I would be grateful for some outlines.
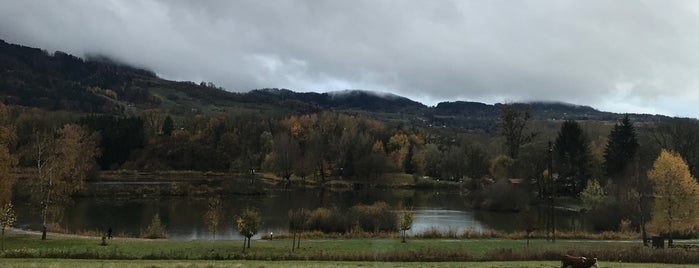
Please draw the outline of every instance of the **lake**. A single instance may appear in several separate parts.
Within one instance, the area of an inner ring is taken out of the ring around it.
[[[260,211],[262,219],[261,234],[286,232],[288,224],[288,210],[294,208],[336,207],[343,210],[360,203],[369,204],[379,201],[384,201],[393,207],[410,206],[414,207],[414,224],[409,233],[421,232],[433,228],[444,231],[452,230],[458,232],[466,230],[481,231],[485,230],[516,231],[526,230],[528,222],[543,222],[544,213],[535,208],[528,212],[513,213],[509,212],[492,212],[472,209],[463,193],[456,191],[433,190],[373,189],[345,191],[335,191],[316,189],[292,189],[290,190],[272,190],[268,194],[259,196],[247,196],[239,195],[222,197],[225,231],[214,236],[207,230],[203,217],[208,205],[207,198],[176,197],[120,199],[98,198],[78,198],[66,209],[59,226],[72,231],[95,230],[105,230],[109,227],[113,228],[115,234],[139,235],[141,229],[149,225],[153,217],[157,213],[167,228],[170,239],[183,240],[216,239],[241,239],[234,227],[234,217],[246,208],[253,207]],[[40,216],[28,203],[16,203],[19,228],[39,230],[41,225]],[[557,211],[557,226],[559,230],[588,229],[581,221],[579,214],[562,211]]]

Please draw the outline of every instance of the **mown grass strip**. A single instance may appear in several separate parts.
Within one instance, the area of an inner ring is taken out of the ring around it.
[[[551,261],[523,261],[501,262],[357,262],[313,261],[196,261],[192,260],[186,261],[158,260],[88,260],[62,259],[0,259],[0,267],[16,267],[37,268],[41,267],[64,268],[85,268],[92,267],[115,268],[119,267],[130,268],[141,268],[145,267],[158,268],[180,267],[195,268],[217,268],[221,267],[254,268],[262,267],[271,268],[283,267],[340,268],[367,267],[442,267],[446,268],[459,267],[484,268],[503,268],[558,267],[561,262]],[[630,268],[650,268],[661,267],[674,268],[697,267],[694,265],[666,264],[650,263],[603,263],[599,267]]]
[[[674,249],[659,250],[641,247],[640,242],[630,241],[560,240],[555,243],[551,243],[544,240],[532,240],[528,246],[525,240],[493,239],[413,239],[401,244],[399,239],[325,239],[303,240],[300,249],[291,252],[291,240],[257,240],[252,242],[252,247],[242,253],[242,241],[181,241],[130,239],[120,238],[108,240],[108,246],[100,246],[101,240],[96,238],[83,238],[50,236],[49,240],[41,241],[37,235],[15,234],[7,236],[5,252],[0,253],[1,257],[22,259],[35,258],[62,259],[154,260],[250,260],[273,261],[340,261],[395,262],[514,261],[558,261],[562,254],[568,253],[596,257],[601,261],[609,263],[630,262],[665,263],[699,263],[699,251],[694,250]]]

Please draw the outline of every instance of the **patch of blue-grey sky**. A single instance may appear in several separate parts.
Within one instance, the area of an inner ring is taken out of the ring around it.
[[[362,89],[394,93],[431,105],[441,101],[463,100],[497,102],[546,100],[588,105],[613,112],[638,112],[699,117],[699,110],[692,107],[699,101],[699,40],[699,3],[692,1],[547,1],[433,1],[335,0],[223,1],[145,0],[141,1],[39,0],[0,0],[0,38],[8,42],[68,52],[77,55],[102,54],[127,63],[147,68],[168,79],[212,82],[231,91],[246,91],[257,88],[274,87],[321,92],[348,89]]]

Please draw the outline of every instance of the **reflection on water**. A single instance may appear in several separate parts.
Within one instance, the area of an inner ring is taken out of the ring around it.
[[[80,198],[66,210],[60,225],[64,228],[75,231],[86,230],[105,230],[109,227],[113,228],[115,233],[136,236],[150,223],[156,212],[166,226],[171,239],[191,240],[198,239],[241,239],[234,227],[234,217],[248,207],[257,208],[261,213],[263,221],[260,230],[260,234],[286,232],[288,224],[288,210],[294,208],[337,207],[343,211],[358,203],[369,204],[382,200],[397,209],[401,207],[413,207],[415,211],[413,228],[410,233],[417,233],[433,228],[443,231],[462,232],[466,230],[479,231],[488,230],[513,231],[527,229],[527,221],[536,224],[541,216],[537,211],[524,213],[499,213],[473,210],[469,207],[465,196],[458,192],[446,192],[427,190],[378,190],[334,191],[322,190],[295,189],[291,190],[277,190],[263,196],[222,196],[225,228],[214,237],[207,229],[203,217],[208,204],[205,198],[176,197],[156,199],[144,199],[114,200],[106,198]],[[18,227],[39,230],[41,221],[38,212],[27,204],[17,203]],[[572,214],[558,216],[560,229],[569,229],[582,228],[577,215]]]
[[[435,229],[441,231],[453,231],[460,233],[466,230],[473,231],[483,231],[489,229],[480,222],[476,221],[472,211],[447,210],[431,208],[416,208],[414,214],[414,220],[412,230],[413,233],[419,233],[431,229]]]

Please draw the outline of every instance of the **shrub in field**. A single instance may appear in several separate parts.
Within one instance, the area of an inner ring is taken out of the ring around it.
[[[40,255],[38,250],[36,249],[22,248],[18,249],[11,249],[3,251],[0,254],[3,258],[36,258]]]
[[[479,194],[476,194],[474,200],[474,206],[477,208],[486,209],[494,211],[519,211],[525,208],[529,203],[529,197],[522,187],[513,184],[504,178],[495,183],[484,187]]]
[[[395,231],[397,227],[397,220],[389,205],[384,202],[377,202],[371,205],[361,205],[363,204],[356,205],[350,208],[350,219],[353,226],[364,231],[371,231],[375,232],[382,231]]]
[[[434,227],[432,227],[414,235],[415,238],[427,239],[448,238],[457,238],[457,231],[452,229],[446,230],[441,230]]]
[[[156,213],[153,218],[151,224],[145,229],[141,230],[141,235],[139,235],[143,238],[154,239],[164,239],[168,237],[165,225],[162,223],[160,219],[158,214]]]
[[[326,233],[337,232],[341,233],[348,231],[347,224],[345,218],[339,210],[335,208],[331,209],[321,207],[316,209],[311,212],[309,217],[308,226],[310,230],[318,230]]]

